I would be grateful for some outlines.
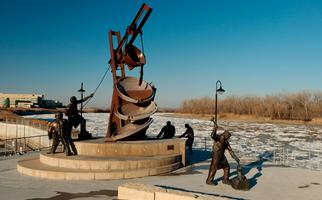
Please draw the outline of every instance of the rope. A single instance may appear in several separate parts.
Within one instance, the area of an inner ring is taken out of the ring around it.
[[[142,51],[142,52],[145,57],[144,50],[143,37],[143,31],[140,31],[140,36]]]
[[[144,67],[143,63],[140,67],[142,67],[140,69],[140,73],[139,86],[141,86],[143,79],[143,65]],[[145,56],[144,52],[143,37],[143,33],[144,32],[140,31],[140,37],[142,50],[143,56]]]
[[[107,74],[107,73],[111,67],[111,65],[109,65],[109,66],[105,72],[98,85],[92,94],[95,94],[96,93],[98,89],[101,85]],[[91,98],[87,100],[83,106],[83,108],[86,106],[88,102],[90,102],[92,98]]]
[[[107,73],[111,67],[110,64],[103,76],[101,80],[96,88],[93,93],[94,94],[95,94],[100,86],[104,79],[107,74]]]

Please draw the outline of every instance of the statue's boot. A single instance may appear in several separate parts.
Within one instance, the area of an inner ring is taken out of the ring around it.
[[[207,176],[206,184],[211,185],[213,184],[213,180],[215,176],[217,170],[215,169],[211,169],[210,167],[209,171],[208,178]]]
[[[50,152],[47,153],[50,154],[55,154],[55,152],[59,144],[59,140],[58,142],[57,139],[54,139]]]
[[[231,184],[229,179],[230,169],[231,168],[224,168],[226,169],[222,169],[224,170],[224,174],[222,183],[225,184],[230,185]]]
[[[70,148],[68,144],[66,144],[65,148],[65,152],[66,156],[70,156],[73,155],[71,152]]]
[[[73,154],[73,155],[77,155],[77,153],[78,155],[77,150],[74,143],[72,138],[70,136],[68,139],[69,143],[68,141],[70,148],[70,149]]]
[[[53,154],[54,150],[53,152],[53,145],[50,150],[49,148],[49,152],[48,150],[47,154]]]
[[[48,152],[46,153],[49,154],[55,154],[56,147],[54,150],[54,148],[50,148],[52,149]]]
[[[70,149],[68,140],[65,136],[63,139],[62,137],[63,148],[64,146],[64,151],[66,155],[67,156],[74,155],[71,153],[71,149]]]
[[[206,182],[206,184],[211,185],[213,185],[213,181],[207,179]]]

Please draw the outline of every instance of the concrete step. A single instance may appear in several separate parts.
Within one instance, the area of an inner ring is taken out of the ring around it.
[[[143,156],[150,156],[169,155],[178,154],[185,155],[185,146],[186,140],[177,138],[169,139],[155,139],[136,141],[128,141],[106,142],[106,138],[97,139],[82,141],[75,141],[75,145],[79,155],[93,156],[110,157],[120,157]],[[182,161],[185,161],[184,157]]]
[[[17,170],[22,174],[40,178],[62,180],[104,180],[123,179],[136,178],[155,175],[167,173],[175,170],[180,168],[183,164],[179,161],[168,165],[148,168],[126,170],[122,169],[86,169],[76,169],[57,167],[47,165],[40,162],[39,156],[27,159],[19,161],[17,165]]]
[[[118,157],[106,157],[86,156],[82,155],[72,156],[67,156],[63,153],[52,154],[48,154],[45,152],[40,152],[40,162],[43,164],[54,167],[73,169],[98,170],[105,170],[109,171],[114,170],[133,170],[138,169],[153,168],[161,166],[165,166],[182,161],[181,155],[176,154],[174,155],[152,156],[138,157],[140,156]]]

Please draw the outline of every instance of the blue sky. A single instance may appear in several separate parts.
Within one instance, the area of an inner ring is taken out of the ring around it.
[[[154,10],[143,29],[144,45],[147,62],[145,68],[144,79],[149,82],[153,82],[157,89],[156,101],[160,107],[179,107],[182,100],[207,96],[214,97],[215,81],[220,79],[226,92],[222,97],[229,95],[268,95],[283,92],[295,92],[305,90],[320,91],[322,86],[322,1],[317,1],[275,0],[267,1],[250,0],[202,1],[177,1],[164,0],[160,1],[144,1]],[[88,94],[94,91],[106,69],[109,57],[107,34],[110,29],[123,31],[131,22],[143,1],[124,0],[114,1],[82,0],[0,0],[0,92],[27,93],[41,93],[50,99],[57,99],[66,103],[71,95],[78,95],[77,91],[82,81]],[[112,79],[110,73],[88,106],[109,107],[112,91]],[[139,71],[135,70],[128,74],[138,76]]]

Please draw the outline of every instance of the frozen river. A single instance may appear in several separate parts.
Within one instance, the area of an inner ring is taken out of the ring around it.
[[[241,156],[256,156],[265,152],[269,152],[273,155],[274,153],[274,160],[278,158],[280,162],[292,162],[292,165],[313,168],[318,168],[322,167],[322,127],[315,126],[297,125],[274,124],[266,123],[257,123],[238,121],[219,121],[219,126],[227,130],[231,131],[232,135],[230,142],[234,150]],[[194,148],[206,148],[211,151],[212,140],[208,137],[212,129],[212,122],[198,119],[174,118],[165,116],[163,113],[158,113],[152,116],[153,122],[146,133],[150,137],[155,137],[166,123],[166,121],[171,121],[176,128],[176,136],[178,136],[185,131],[184,123],[189,123],[194,128],[196,140],[195,138]],[[104,136],[107,129],[107,123],[109,114],[105,113],[85,113],[84,116],[87,121],[87,129],[95,136]],[[28,118],[54,119],[54,114],[50,115],[36,115],[28,116]],[[311,163],[309,167],[307,161]],[[222,129],[219,133],[223,131]]]

